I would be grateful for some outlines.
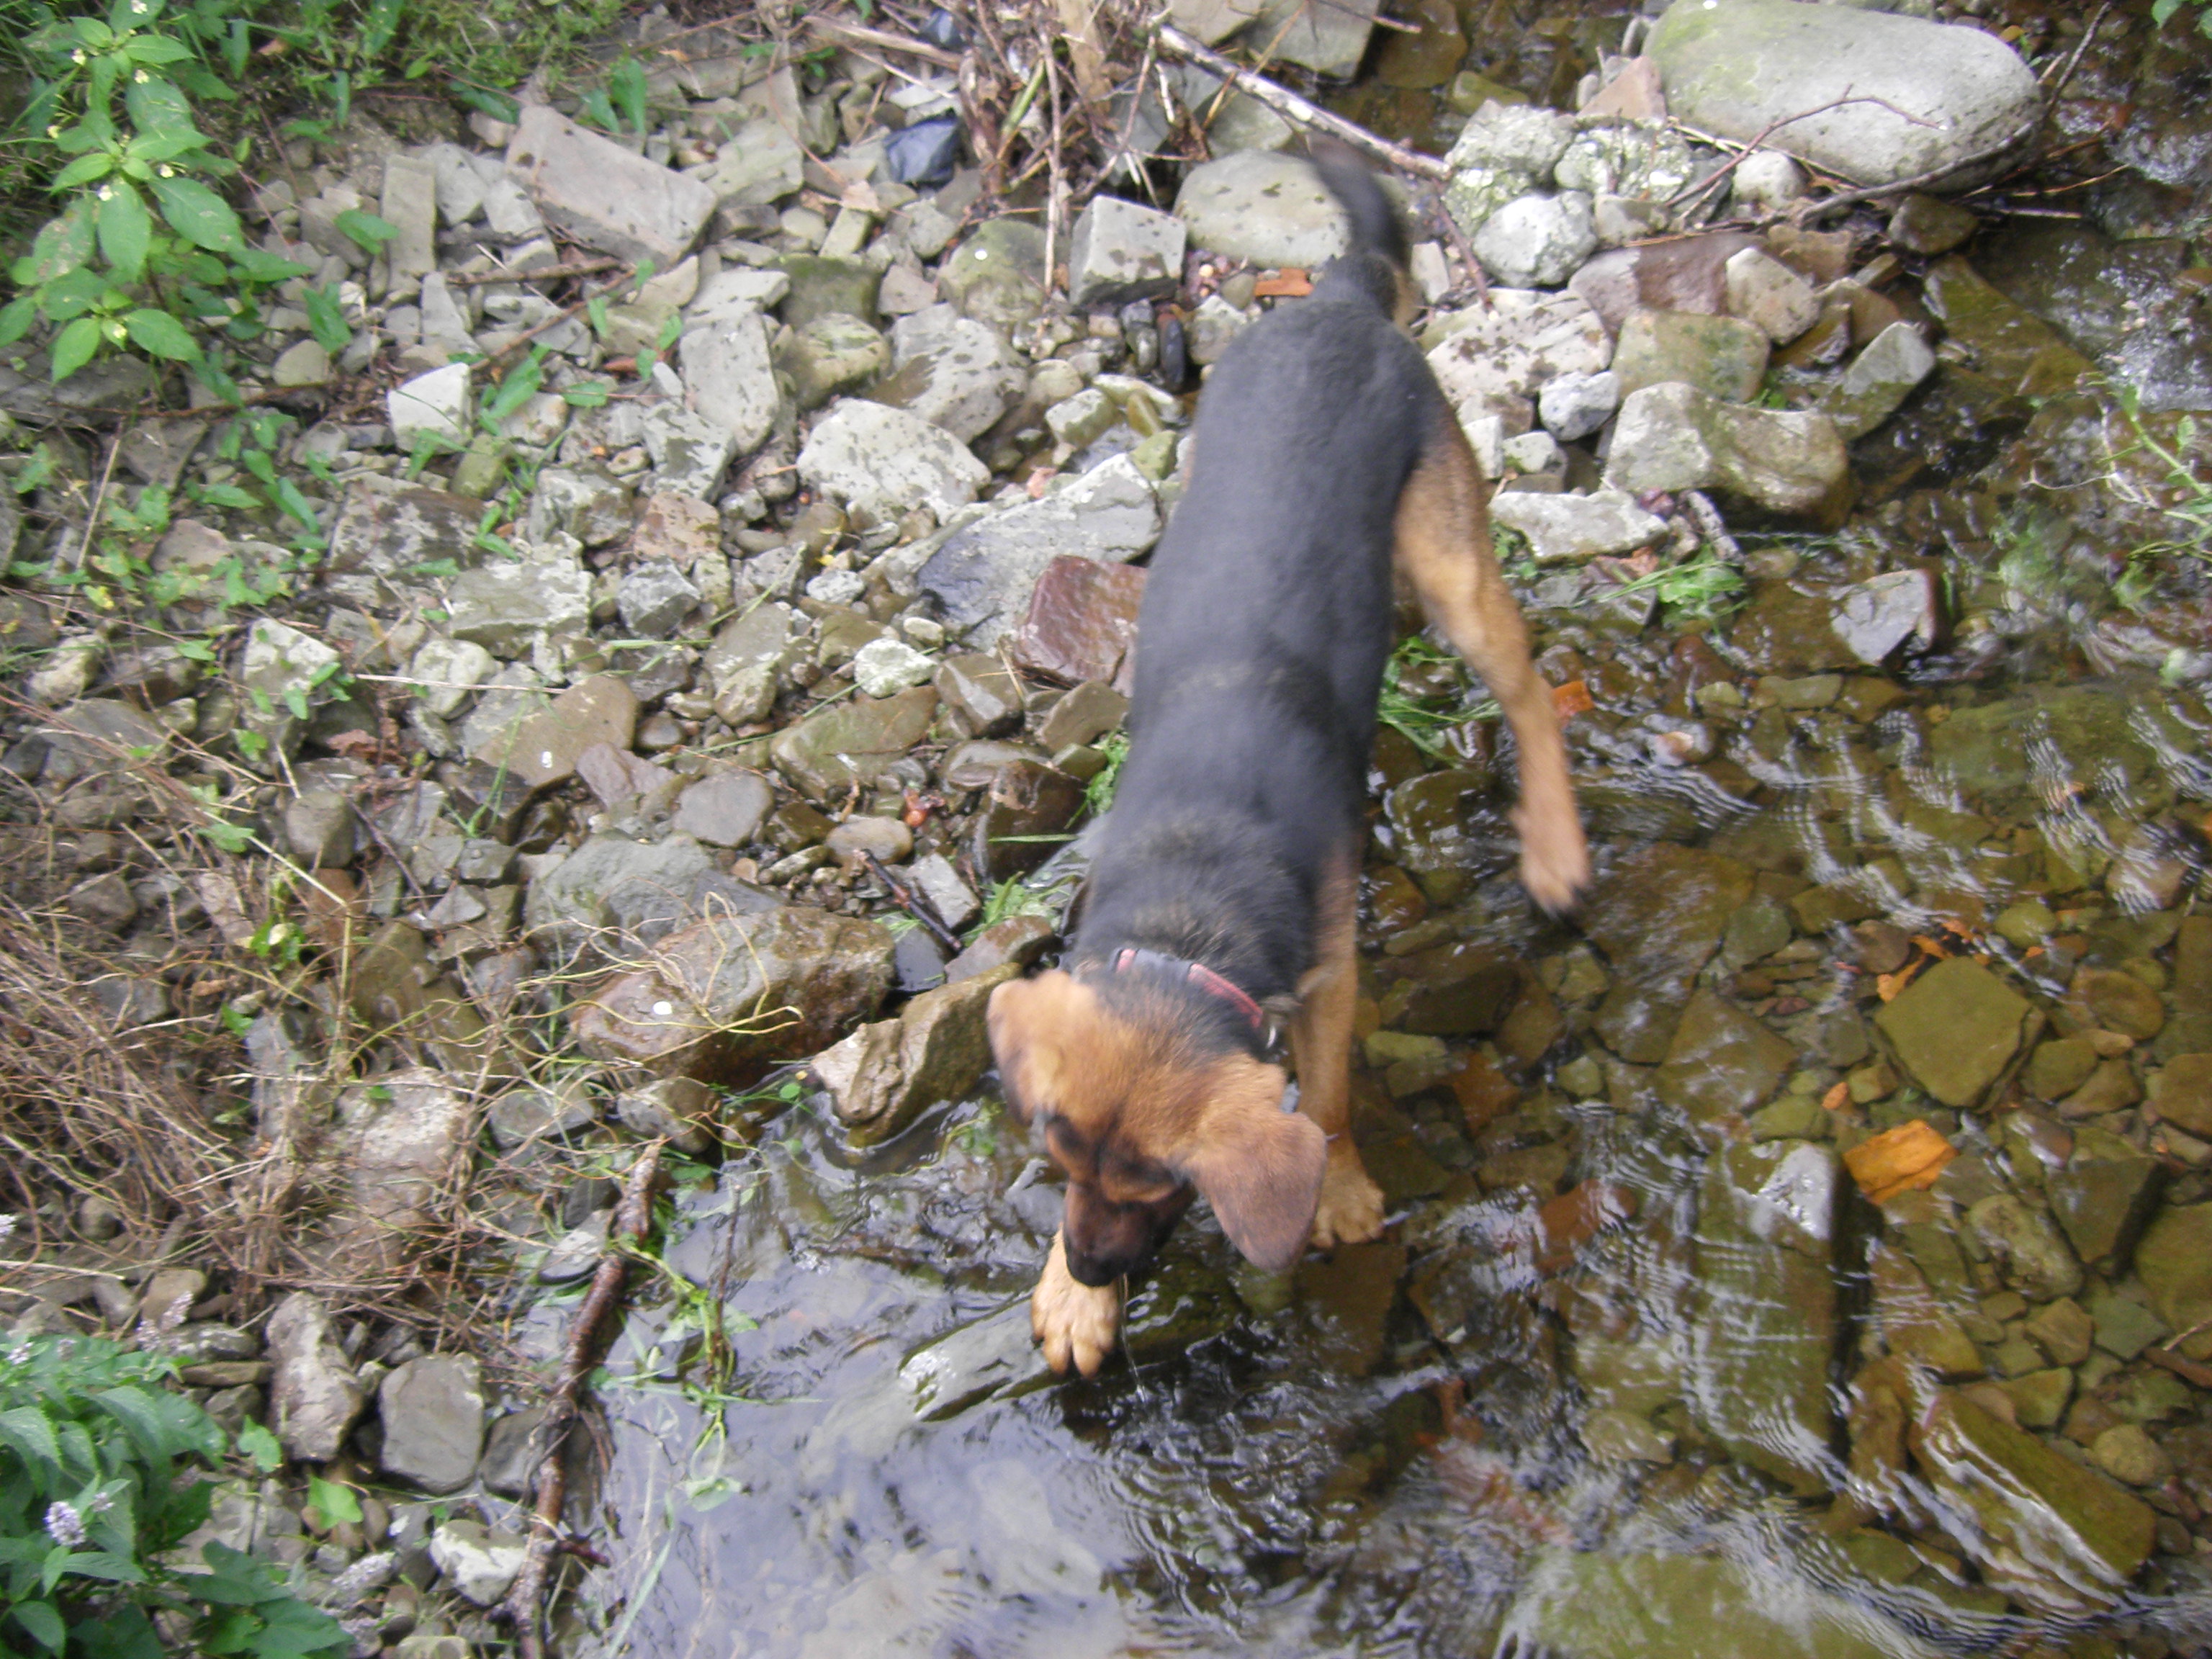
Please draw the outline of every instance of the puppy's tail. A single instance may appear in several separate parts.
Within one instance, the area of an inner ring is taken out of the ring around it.
[[[1310,158],[1323,185],[1342,207],[1351,222],[1351,254],[1378,258],[1401,271],[1406,268],[1409,256],[1405,230],[1392,202],[1374,173],[1350,146],[1334,138],[1316,135],[1309,142]]]

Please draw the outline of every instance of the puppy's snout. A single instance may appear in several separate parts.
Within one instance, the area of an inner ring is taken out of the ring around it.
[[[1146,1266],[1188,1200],[1185,1197],[1163,1204],[1116,1204],[1101,1198],[1095,1190],[1079,1183],[1070,1183],[1064,1211],[1062,1237],[1069,1273],[1080,1285],[1100,1289]]]

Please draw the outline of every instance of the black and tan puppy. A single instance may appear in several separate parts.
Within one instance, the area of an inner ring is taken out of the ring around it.
[[[1054,1369],[1093,1374],[1116,1340],[1119,1279],[1146,1261],[1194,1197],[1204,1195],[1235,1246],[1264,1269],[1284,1268],[1307,1246],[1371,1239],[1382,1230],[1382,1202],[1346,1131],[1356,976],[1355,902],[1364,787],[1382,672],[1394,641],[1394,570],[1498,698],[1518,744],[1522,882],[1540,905],[1566,908],[1587,878],[1586,853],[1550,695],[1529,663],[1522,621],[1493,561],[1484,507],[1486,489],[1449,404],[1400,323],[1409,312],[1403,233],[1376,179],[1347,154],[1317,155],[1315,165],[1352,220],[1352,251],[1328,266],[1308,301],[1279,309],[1241,334],[1219,362],[1200,403],[1191,483],[1154,556],[1139,622],[1129,754],[1093,866],[1081,921],[1064,968],[999,988],[988,1009],[991,1038],[1009,1103],[1042,1133],[1067,1178],[1063,1224],[1032,1300],[1033,1327]],[[1297,1084],[1292,1090],[1268,1042],[1272,1017],[1286,1015]]]

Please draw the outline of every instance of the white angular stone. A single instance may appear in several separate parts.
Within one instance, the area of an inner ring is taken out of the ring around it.
[[[1120,198],[1100,194],[1083,211],[1074,225],[1068,258],[1070,296],[1075,307],[1167,295],[1181,283],[1187,234],[1185,224],[1175,216]]]
[[[471,368],[466,363],[454,363],[417,375],[387,392],[387,415],[398,447],[410,449],[419,435],[427,434],[458,446],[465,444],[470,411]]]
[[[1759,328],[1775,344],[1784,344],[1798,337],[1819,320],[1821,307],[1812,286],[1806,279],[1761,249],[1747,247],[1730,256],[1724,268],[1728,313]]]
[[[900,640],[888,636],[871,641],[854,654],[850,665],[855,684],[862,694],[872,697],[885,697],[929,680],[937,668],[934,660]]]
[[[1609,370],[1593,372],[1575,372],[1557,376],[1543,385],[1538,398],[1539,416],[1545,428],[1561,441],[1571,442],[1596,433],[1618,410],[1622,396],[1618,376]]]
[[[1618,556],[1658,544],[1670,534],[1666,521],[1639,508],[1631,495],[1604,489],[1586,496],[1509,489],[1494,495],[1489,507],[1493,523],[1512,529],[1528,539],[1532,555],[1541,562],[1577,562],[1601,556]]]
[[[989,471],[946,431],[908,411],[848,398],[836,403],[815,426],[796,462],[800,480],[877,522],[892,522],[916,506],[927,507],[941,522],[975,498],[989,480]]]
[[[901,319],[890,330],[894,374],[875,390],[878,398],[893,401],[887,394],[896,387],[898,405],[945,429],[963,442],[971,442],[994,424],[1021,394],[1024,380],[1021,360],[999,332],[985,324],[963,316],[950,304],[935,304]]]
[[[568,120],[547,104],[526,106],[506,157],[508,173],[525,185],[547,223],[581,244],[623,259],[652,258],[662,270],[674,265],[692,248],[718,200],[707,185],[668,169]]]
[[[1806,195],[1809,184],[1803,168],[1789,155],[1778,150],[1761,149],[1744,157],[1731,173],[1729,180],[1733,202],[1740,207],[1755,210],[1776,209]]]
[[[1514,432],[1528,429],[1530,404],[1545,386],[1562,375],[1597,374],[1609,367],[1613,342],[1597,313],[1577,295],[1493,288],[1486,305],[1446,313],[1433,320],[1425,336],[1430,366],[1465,423],[1482,413],[1506,416]]]
[[[778,410],[779,395],[770,355],[768,325],[758,308],[732,313],[726,309],[710,321],[696,322],[681,336],[679,359],[690,408],[727,434],[732,453],[750,453],[769,436]]]
[[[496,671],[495,659],[481,646],[471,641],[434,637],[424,642],[409,665],[408,673],[418,706],[441,719],[453,714]]]
[[[1917,325],[1901,320],[1885,328],[1849,366],[1822,405],[1847,440],[1853,441],[1876,428],[1936,368],[1936,358]]]
[[[1498,282],[1521,288],[1556,285],[1565,282],[1598,247],[1589,194],[1568,190],[1553,195],[1531,194],[1509,203],[1490,216],[1471,239],[1472,250],[1486,269]]]

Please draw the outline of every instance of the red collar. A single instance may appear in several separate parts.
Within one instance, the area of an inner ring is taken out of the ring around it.
[[[1231,1005],[1250,1024],[1255,1032],[1264,1033],[1267,1024],[1266,1013],[1252,997],[1223,975],[1201,963],[1137,947],[1122,947],[1108,962],[1109,971],[1119,974],[1137,964],[1179,972],[1186,982]]]

